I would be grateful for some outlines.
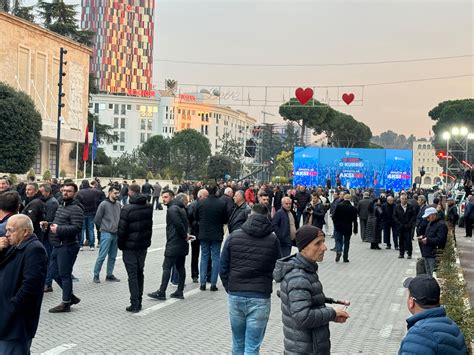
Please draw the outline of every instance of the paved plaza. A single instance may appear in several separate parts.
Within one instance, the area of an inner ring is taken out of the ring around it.
[[[92,271],[98,251],[85,250],[79,254],[73,273],[81,280],[74,284],[75,293],[83,300],[68,314],[49,314],[48,309],[58,304],[61,298],[60,288],[53,283],[54,292],[45,294],[39,327],[31,349],[33,354],[229,354],[231,350],[231,335],[227,310],[226,293],[221,285],[218,292],[199,291],[198,285],[191,282],[189,269],[191,257],[187,258],[187,279],[184,300],[155,301],[144,296],[142,313],[130,314],[124,310],[129,303],[129,297],[126,272],[120,254],[116,264],[115,275],[123,281],[116,283],[105,282],[105,262],[101,275],[102,284],[93,284]],[[419,252],[416,245],[413,260],[398,259],[396,250],[369,250],[370,244],[361,242],[358,235],[352,237],[350,263],[334,263],[335,252],[327,251],[324,262],[320,264],[319,274],[327,296],[339,299],[349,299],[352,303],[348,310],[351,317],[345,324],[331,323],[332,354],[395,354],[406,331],[405,319],[409,314],[405,307],[406,294],[401,282],[407,277],[415,274],[415,265]],[[145,293],[154,291],[159,287],[165,240],[165,211],[155,211],[153,240],[148,252],[145,270]],[[283,340],[280,305],[280,301],[275,291],[272,296],[272,310],[261,352],[265,354],[277,354],[283,351]],[[334,247],[334,239],[327,237],[328,248]],[[168,294],[176,288],[172,286],[168,290]]]

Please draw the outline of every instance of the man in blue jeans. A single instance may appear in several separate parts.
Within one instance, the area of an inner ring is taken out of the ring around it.
[[[108,198],[99,205],[94,221],[97,226],[98,224],[101,234],[101,242],[98,256],[95,264],[93,282],[96,283],[100,283],[99,275],[105,258],[108,256],[107,264],[106,281],[114,281],[116,282],[121,281],[113,275],[114,266],[118,250],[117,241],[117,231],[120,218],[121,206],[118,201],[119,197],[119,188],[115,185],[109,186],[108,194]]]
[[[280,244],[278,239],[267,216],[269,210],[264,204],[254,204],[251,214],[241,228],[231,233],[225,242],[221,257],[220,276],[225,289],[228,294],[229,314],[233,340],[232,352],[234,355],[241,354],[259,354],[259,350],[264,337],[267,324],[271,309],[272,273],[276,262],[281,256]]]
[[[80,250],[83,250],[84,240],[87,234],[88,242],[90,250],[95,250],[94,222],[94,221],[98,206],[105,198],[104,193],[100,190],[96,188],[91,187],[88,180],[83,180],[81,186],[83,187],[77,194],[77,199],[82,205],[84,209],[84,215],[81,239],[80,240]]]
[[[352,233],[357,234],[358,230],[357,215],[357,210],[351,203],[352,198],[350,194],[345,194],[343,201],[339,203],[335,209],[333,216],[334,226],[334,234],[336,241],[336,257],[335,261],[339,262],[342,255],[345,263],[349,262],[349,254],[350,240]]]

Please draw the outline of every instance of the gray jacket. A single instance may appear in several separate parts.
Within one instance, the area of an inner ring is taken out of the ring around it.
[[[361,219],[367,220],[369,216],[369,206],[372,202],[373,201],[369,198],[363,198],[363,199],[359,201],[357,209],[360,220]]]
[[[336,314],[334,309],[325,305],[329,301],[325,296],[317,273],[318,265],[310,262],[299,253],[279,260],[276,264],[273,276],[276,281],[281,283],[278,295],[281,299],[284,340],[284,354],[330,354],[330,339],[329,322],[335,320]]]
[[[110,201],[110,199],[105,199],[99,206],[96,213],[94,222],[99,228],[101,232],[107,232],[113,234],[117,234],[120,217],[121,207],[120,203]]]

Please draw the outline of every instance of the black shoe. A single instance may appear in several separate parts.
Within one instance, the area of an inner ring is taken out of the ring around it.
[[[397,246],[395,246],[395,250],[399,250],[399,247]]]
[[[71,305],[75,305],[81,302],[81,301],[78,297],[73,294],[71,297]]]
[[[404,257],[404,255],[399,255],[398,257],[399,259],[403,259]]]
[[[53,290],[52,286],[45,286],[44,289],[44,293],[54,292],[53,291]]]
[[[342,254],[339,252],[337,252],[335,260],[335,262],[339,262],[341,258]]]
[[[148,294],[148,297],[159,300],[166,300],[166,295],[165,293],[158,290],[158,291],[151,293]]]
[[[120,282],[120,279],[117,278],[113,275],[108,275],[110,276],[106,276],[106,281]]]
[[[378,246],[374,247],[375,250],[380,250],[382,249]]]
[[[198,283],[199,281],[198,282],[198,277],[194,277],[193,279],[192,277],[193,283]]]
[[[210,290],[211,291],[218,291],[218,289],[215,285],[211,285]]]
[[[206,289],[206,285],[204,284],[202,286],[201,284],[199,288],[201,291],[205,291]]]
[[[348,259],[344,259],[343,262],[348,263],[350,261]]]
[[[390,250],[391,248],[391,246],[386,246],[386,248],[384,249]]]
[[[408,254],[407,259],[412,259],[412,257],[413,256],[409,255]]]
[[[180,299],[184,299],[184,296],[182,292],[180,292],[176,291],[176,292],[170,294],[169,297],[172,298]]]
[[[69,312],[71,311],[69,303],[65,303],[63,302],[57,306],[53,308],[49,309],[49,313],[60,313]]]
[[[126,311],[133,313],[137,313],[142,309],[137,306],[133,306],[131,305],[127,307],[126,306]]]

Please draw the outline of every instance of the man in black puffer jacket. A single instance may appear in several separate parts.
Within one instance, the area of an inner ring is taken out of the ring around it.
[[[318,268],[317,262],[322,261],[327,248],[325,244],[325,235],[319,228],[305,224],[297,231],[296,244],[300,253],[278,260],[276,264],[273,276],[276,281],[281,283],[278,295],[281,299],[285,354],[316,354],[321,355],[330,354],[330,339],[329,322],[334,321],[343,324],[349,316],[344,310],[325,306],[326,303],[333,303],[333,300],[328,298],[324,295],[322,285],[317,274]]]
[[[142,307],[142,300],[144,280],[144,275],[143,271],[147,252],[147,248],[151,245],[151,241],[153,224],[153,210],[152,205],[147,203],[147,199],[145,195],[140,194],[140,186],[136,184],[131,184],[128,189],[129,203],[122,208],[117,232],[118,238],[118,248],[123,251],[123,261],[127,271],[131,305],[126,308],[127,311],[135,313],[139,312]]]
[[[26,194],[25,207],[22,211],[22,214],[27,215],[31,220],[33,224],[35,234],[42,243],[43,241],[43,232],[40,226],[40,222],[44,220],[45,214],[45,204],[43,200],[37,183],[27,183],[25,191]]]
[[[178,287],[176,291],[169,296],[173,298],[184,299],[183,293],[186,274],[185,269],[185,258],[189,251],[188,241],[190,237],[188,234],[188,223],[187,214],[185,208],[187,204],[187,195],[183,193],[178,194],[175,199],[174,194],[171,190],[165,190],[162,194],[163,203],[167,206],[166,225],[166,235],[165,258],[163,262],[163,272],[161,285],[159,289],[155,292],[147,294],[149,297],[160,300],[166,300],[166,290],[170,279],[172,267],[175,266],[179,275]]]
[[[229,314],[233,338],[232,352],[236,354],[257,354],[264,337],[271,307],[272,275],[276,260],[281,257],[280,243],[273,231],[272,225],[267,217],[269,210],[264,204],[254,204],[251,214],[241,228],[231,233],[225,242],[221,257],[220,270],[220,276],[223,284],[228,294]]]

